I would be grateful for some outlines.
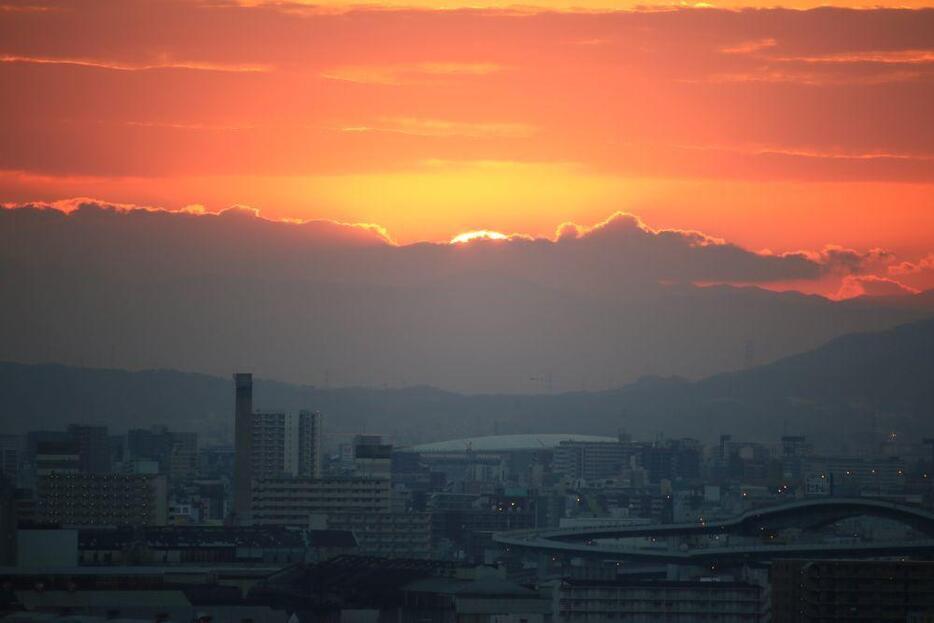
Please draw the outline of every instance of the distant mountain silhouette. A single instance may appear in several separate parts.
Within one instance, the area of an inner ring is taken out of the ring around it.
[[[346,388],[326,389],[257,379],[253,403],[260,408],[316,408],[325,414],[326,430],[333,444],[356,432],[381,433],[402,444],[493,433],[558,432],[614,434],[622,428],[639,438],[692,436],[711,441],[723,431],[749,440],[776,440],[783,432],[808,435],[831,448],[850,444],[874,431],[896,430],[904,434],[931,434],[934,424],[934,318],[875,333],[847,334],[817,349],[744,371],[721,374],[694,383],[678,378],[647,377],[617,390],[552,394],[496,394],[464,395],[426,387],[395,389]],[[165,370],[135,372],[47,365],[4,363],[0,365],[0,393],[4,398],[2,429],[7,432],[63,427],[72,422],[106,424],[115,432],[161,424],[174,429],[199,431],[205,444],[231,440],[233,402],[232,382],[223,378]]]

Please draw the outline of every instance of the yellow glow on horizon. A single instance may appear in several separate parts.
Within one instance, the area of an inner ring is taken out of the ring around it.
[[[455,235],[481,228],[551,239],[565,220],[586,226],[601,222],[616,211],[632,212],[653,228],[695,229],[754,250],[770,249],[773,253],[821,248],[829,242],[852,248],[871,248],[880,244],[879,232],[888,231],[886,246],[902,255],[922,257],[930,253],[929,233],[934,225],[934,213],[930,209],[930,184],[721,180],[613,176],[568,164],[483,162],[457,164],[440,162],[414,170],[343,175],[132,177],[42,176],[0,171],[0,185],[9,189],[9,201],[50,200],[85,197],[130,205],[149,205],[176,211],[199,203],[204,211],[216,213],[236,204],[252,206],[268,219],[329,220],[344,223],[378,223],[397,245],[425,242],[448,243]],[[868,207],[884,204],[896,195],[900,199],[886,211],[868,211]],[[809,227],[778,227],[783,222],[809,223]]]
[[[267,205],[283,205],[307,201],[307,197],[315,197],[317,205],[329,205],[334,213],[330,217],[345,222],[365,221],[383,224],[399,243],[423,241],[448,242],[462,233],[483,229],[534,236],[552,237],[558,224],[568,219],[586,223],[599,221],[626,203],[625,199],[632,196],[631,182],[583,170],[571,163],[484,161],[462,162],[434,161],[423,163],[418,169],[393,172],[309,177],[298,181],[292,188],[279,178],[273,187],[276,193],[282,193],[282,201],[263,203],[264,213]],[[529,207],[535,208],[531,219]],[[357,218],[366,213],[367,219]]]
[[[480,239],[489,240],[503,240],[508,239],[508,236],[500,232],[489,230],[476,230],[462,233],[454,237],[450,240],[450,244],[457,244],[468,243],[472,241]]]

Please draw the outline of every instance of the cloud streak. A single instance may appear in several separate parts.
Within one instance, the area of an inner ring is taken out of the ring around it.
[[[538,131],[536,127],[522,123],[468,122],[437,119],[405,118],[384,118],[372,124],[343,126],[339,130],[343,132],[357,133],[380,132],[422,137],[445,138],[456,137],[479,138],[527,138],[532,136]]]
[[[863,276],[849,275],[844,278],[840,289],[835,298],[842,300],[860,297],[882,297],[905,296],[917,294],[921,291],[890,278],[872,275]]]
[[[495,63],[424,62],[417,63],[374,65],[341,66],[326,70],[321,74],[325,79],[367,85],[396,86],[420,84],[436,82],[440,79],[454,77],[475,77],[486,76],[506,71],[508,67]]]
[[[766,58],[771,61],[787,63],[838,64],[870,63],[879,64],[929,64],[934,63],[934,50],[898,50],[878,51],[869,50],[856,52],[841,52],[821,55],[803,56],[771,56]]]
[[[15,64],[52,65],[69,66],[127,72],[162,70],[185,70],[230,73],[259,73],[273,71],[272,67],[268,65],[252,64],[232,64],[197,61],[163,61],[151,63],[136,63],[97,59],[81,58],[65,58],[12,55],[0,55],[0,63]]]

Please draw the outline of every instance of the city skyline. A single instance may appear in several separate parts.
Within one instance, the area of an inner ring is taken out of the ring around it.
[[[930,0],[0,0],[0,623],[793,623],[934,621],[934,6]]]

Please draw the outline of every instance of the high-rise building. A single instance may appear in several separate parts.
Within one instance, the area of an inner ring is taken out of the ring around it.
[[[17,482],[18,475],[25,448],[25,440],[21,435],[3,434],[0,437],[0,473],[14,486]]]
[[[802,471],[802,466],[805,458],[811,453],[811,447],[807,444],[806,437],[798,435],[786,435],[781,438],[782,450],[781,462],[783,479],[794,482],[801,482],[805,477]]]
[[[781,437],[782,457],[802,457],[810,454],[810,447],[807,443],[805,436],[795,435],[786,435]]]
[[[172,442],[168,459],[168,466],[167,473],[171,482],[176,483],[191,480],[197,475],[198,465],[198,443],[197,434],[192,432],[170,432]]]
[[[253,459],[252,452],[252,417],[253,413],[252,398],[252,373],[238,373],[234,375],[235,391],[235,436],[234,485],[233,495],[234,499],[234,511],[239,517],[249,513],[251,505],[251,496],[252,468]]]
[[[699,441],[692,439],[672,439],[643,447],[641,454],[641,464],[646,469],[650,481],[657,482],[664,480],[696,480],[700,478],[701,447]]]
[[[152,461],[158,463],[158,472],[168,475],[171,482],[175,483],[187,481],[196,476],[198,465],[198,445],[197,434],[192,432],[175,432],[161,426],[156,426],[149,429],[134,429],[127,432],[127,460],[131,462]]]
[[[381,436],[367,435],[355,435],[353,450],[353,473],[355,477],[366,478],[391,479],[391,469],[392,445],[384,444]]]
[[[109,473],[111,469],[111,445],[107,427],[101,426],[70,425],[66,431],[32,431],[27,434],[25,448],[26,462],[32,464],[37,473],[43,469],[48,469],[50,460],[57,454],[60,458],[66,454],[75,458],[69,462],[68,469],[72,469],[85,473]],[[63,466],[59,459],[57,468],[61,470]]]
[[[299,477],[319,478],[321,474],[321,463],[322,419],[321,414],[313,411],[304,410],[299,412],[298,419],[299,433],[298,455]]]
[[[265,479],[289,477],[316,478],[320,476],[320,413],[304,410],[296,414],[274,411],[255,411],[252,418],[251,461],[251,471],[253,479]]]
[[[553,468],[555,472],[576,480],[597,480],[619,476],[623,469],[631,467],[631,461],[639,447],[630,443],[623,443],[612,441],[586,441],[566,440],[559,443],[554,451]]]
[[[247,373],[234,374],[235,388],[235,452],[234,475],[234,509],[237,515],[244,518],[250,512],[252,503],[252,486],[255,481],[289,478],[319,479],[321,472],[321,414],[306,409],[296,413],[276,411],[254,411],[252,396],[252,375]]]
[[[34,448],[34,464],[36,475],[40,477],[53,473],[81,473],[80,449],[76,441],[62,440],[37,441]]]
[[[252,480],[259,480],[284,477],[286,472],[286,415],[281,412],[254,411],[251,417],[250,470]]]
[[[15,542],[17,531],[17,518],[15,496],[15,488],[8,478],[6,474],[0,474],[0,565],[12,565],[16,563],[16,551]]]
[[[80,470],[85,473],[102,474],[111,472],[111,447],[107,426],[94,426],[73,424],[68,427],[68,433],[78,446],[80,459]]]
[[[199,447],[198,458],[198,468],[199,478],[216,479],[227,478],[231,478],[234,472],[235,452],[233,446],[209,446],[207,447]]]

